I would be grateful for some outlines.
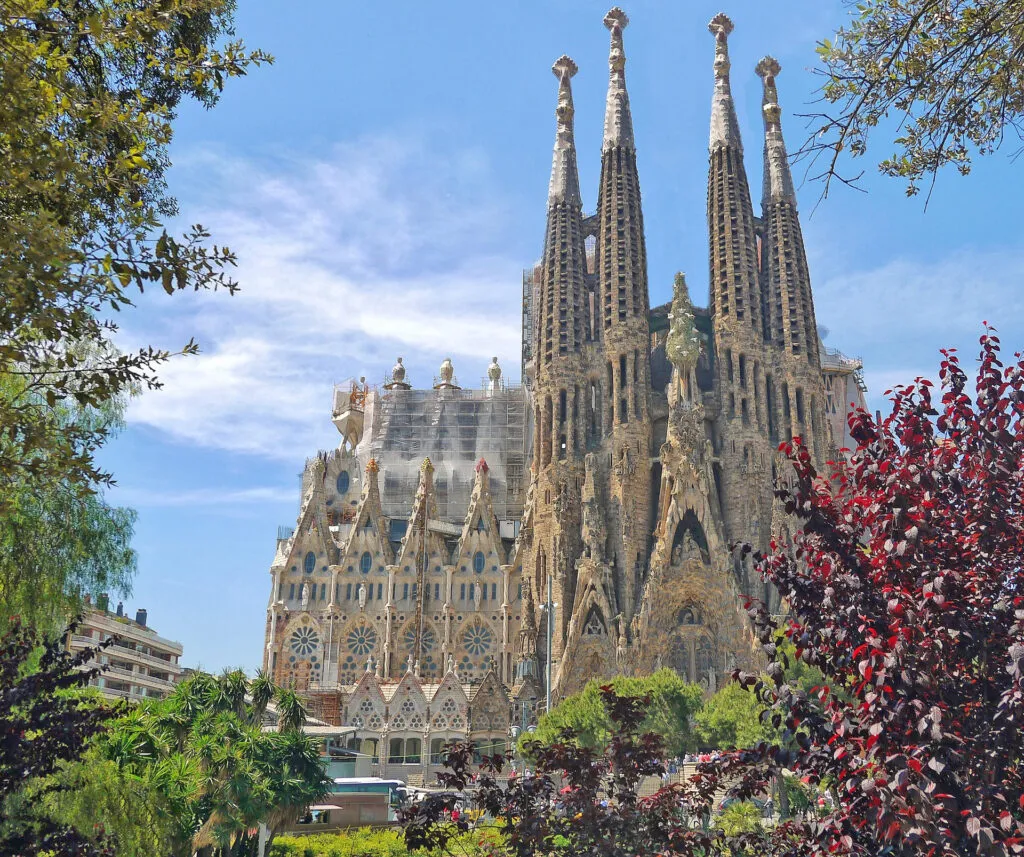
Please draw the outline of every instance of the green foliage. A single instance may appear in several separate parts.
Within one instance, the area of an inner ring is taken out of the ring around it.
[[[689,721],[701,706],[702,692],[700,686],[688,683],[672,670],[665,668],[647,677],[618,677],[608,681],[593,680],[579,693],[565,699],[540,719],[536,732],[522,737],[520,743],[523,749],[532,742],[549,745],[557,741],[565,730],[572,730],[579,745],[595,749],[604,748],[610,739],[612,727],[601,693],[601,686],[610,684],[616,693],[625,696],[651,696],[641,731],[653,732],[661,736],[670,755],[681,755],[694,747]]]
[[[761,829],[761,811],[754,803],[747,801],[736,801],[731,803],[720,813],[716,815],[712,823],[714,827],[720,828],[728,838],[756,832]]]
[[[714,694],[695,715],[695,729],[702,745],[721,749],[750,748],[762,741],[772,742],[777,736],[770,724],[763,722],[760,715],[764,707],[753,694],[746,691],[737,682],[729,682]]]
[[[98,746],[101,756],[115,766],[120,778],[97,804],[112,809],[127,788],[152,796],[173,854],[190,854],[201,848],[240,849],[251,845],[250,831],[263,822],[275,833],[301,810],[324,796],[329,783],[319,758],[320,742],[301,733],[304,718],[291,693],[275,689],[263,675],[250,683],[241,672],[233,672],[216,678],[198,672],[180,684],[166,700],[142,702],[113,724]],[[282,710],[278,731],[263,731],[261,724],[267,705],[272,699]],[[116,836],[117,828],[107,815],[101,820]],[[78,774],[88,779],[89,771]],[[102,783],[92,784],[102,791]]]
[[[408,857],[413,854],[429,855],[437,852],[410,851],[406,845],[401,830],[364,828],[349,829],[339,834],[320,834],[305,836],[284,836],[276,838],[268,851],[268,857]],[[493,853],[499,837],[496,831],[478,828],[455,838],[449,843],[450,853],[470,857]]]
[[[83,493],[67,480],[31,479],[24,475],[3,479],[5,500],[0,518],[0,622],[15,615],[46,630],[60,629],[79,608],[81,594],[107,592],[128,594],[136,569],[136,556],[130,545],[136,516],[133,510],[110,506],[99,493]],[[96,408],[78,406],[73,402],[59,403],[50,411],[55,427],[103,432],[104,436],[120,427],[125,402],[120,396]],[[0,401],[12,401],[24,387],[22,379],[0,376]]]
[[[169,293],[187,289],[236,288],[224,271],[235,262],[229,249],[207,245],[208,234],[198,225],[175,238],[162,225],[178,209],[164,182],[176,108],[184,97],[212,107],[225,81],[270,58],[259,52],[247,53],[239,41],[224,41],[232,32],[233,0],[0,0],[0,259],[0,380],[18,379],[17,395],[0,397],[0,480],[68,485],[84,492],[110,479],[96,465],[93,454],[106,437],[103,427],[64,419],[61,402],[95,409],[135,388],[159,386],[155,368],[171,356],[169,351],[147,347],[128,355],[101,348],[114,335],[116,313],[131,306],[135,292],[151,286]],[[83,355],[83,343],[100,349]],[[8,495],[0,491],[0,507],[6,506]],[[196,351],[194,341],[180,351]]]
[[[893,128],[895,151],[878,164],[883,174],[906,180],[908,196],[919,192],[923,178],[934,180],[939,169],[951,165],[964,175],[970,171],[972,154],[989,154],[1000,148],[1009,132],[1019,139],[1024,131],[1024,62],[1024,0],[862,0],[849,25],[839,30],[834,40],[823,40],[818,49],[827,79],[822,90],[824,98],[839,110],[814,115],[814,132],[801,152],[825,156],[828,161],[823,177],[851,181],[836,172],[841,153],[861,157],[867,150],[869,136],[879,124]]]
[[[161,795],[152,781],[129,772],[102,756],[98,748],[93,747],[79,761],[64,764],[59,772],[51,778],[42,797],[42,804],[48,817],[85,833],[101,832],[115,843],[118,857],[148,857],[169,854],[172,843],[173,825],[164,808]]]

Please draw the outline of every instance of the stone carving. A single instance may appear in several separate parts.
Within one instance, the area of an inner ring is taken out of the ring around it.
[[[367,598],[367,592],[365,584],[359,583],[357,596],[358,600],[359,609],[362,613],[365,609]]]
[[[450,357],[446,357],[440,366],[439,373],[442,384],[451,384],[454,376],[454,367]]]
[[[309,602],[309,589],[307,584],[304,582],[301,586],[300,602],[302,611],[307,611]]]

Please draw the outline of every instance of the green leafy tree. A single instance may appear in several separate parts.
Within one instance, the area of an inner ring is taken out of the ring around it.
[[[132,306],[133,295],[150,286],[171,293],[187,289],[236,288],[226,271],[236,261],[229,249],[208,244],[209,236],[200,225],[173,236],[162,225],[178,208],[164,181],[175,115],[181,99],[193,99],[210,108],[227,80],[270,58],[231,39],[233,2],[227,0],[0,0],[0,189],[0,379],[18,378],[17,395],[0,397],[0,479],[35,480],[87,490],[110,480],[93,459],[109,428],[86,421],[65,422],[60,403],[96,408],[134,388],[159,386],[156,368],[172,354],[152,346],[127,354],[101,349],[83,354],[83,344],[103,346],[115,334],[117,313]],[[195,342],[188,342],[179,351],[196,351]]]
[[[661,735],[669,755],[681,755],[694,747],[694,741],[689,722],[702,705],[702,690],[700,686],[688,683],[671,669],[664,668],[649,676],[641,677],[618,677],[604,684],[594,679],[579,693],[565,699],[540,719],[535,733],[522,736],[520,742],[525,753],[529,744],[549,745],[559,741],[567,729],[573,733],[575,743],[591,749],[603,749],[612,737],[613,725],[602,697],[602,686],[609,686],[617,693],[625,696],[650,697],[642,729]]]
[[[832,178],[849,183],[859,177],[839,173],[842,156],[860,157],[866,153],[870,134],[893,131],[895,150],[878,164],[882,174],[906,180],[908,195],[918,194],[925,179],[932,186],[940,168],[952,166],[965,176],[970,170],[972,155],[993,153],[1009,138],[1019,144],[1024,128],[1024,8],[1023,0],[858,0],[851,23],[818,47],[826,78],[821,94],[830,107],[811,116],[814,133],[803,146],[802,153],[823,157],[826,194]]]
[[[65,650],[62,634],[45,636],[17,621],[9,623],[0,642],[0,824],[0,853],[6,855],[60,857],[97,857],[111,854],[108,840],[92,824],[84,831],[47,814],[48,801],[66,798],[63,784],[51,778],[63,765],[79,760],[89,740],[102,732],[113,711],[80,693],[96,671],[84,668],[98,650],[89,648],[74,655]]]
[[[0,520],[0,622],[14,615],[45,630],[59,630],[81,608],[81,595],[105,592],[128,594],[136,569],[136,556],[131,544],[136,516],[134,510],[110,506],[99,492],[82,492],[68,480],[22,478],[0,474],[5,501]],[[116,397],[97,407],[83,407],[71,402],[58,403],[50,412],[55,426],[82,427],[108,434],[120,426],[124,407],[124,397]],[[18,378],[0,376],[0,400],[7,400],[22,384]]]
[[[770,742],[776,739],[776,731],[761,716],[765,706],[736,682],[729,682],[708,699],[695,715],[695,730],[702,746],[719,749],[735,749],[752,747],[763,741]]]
[[[105,807],[104,828],[116,840],[120,829],[113,814],[118,801],[133,791],[150,797],[161,822],[153,828],[171,855],[190,855],[203,847],[219,854],[242,855],[252,853],[256,843],[251,833],[261,822],[274,834],[325,793],[329,783],[321,763],[319,743],[301,732],[306,714],[295,694],[275,688],[263,674],[250,682],[238,671],[215,677],[200,673],[190,676],[165,700],[143,702],[111,725],[109,733],[97,744],[99,754],[117,770],[102,769],[112,785],[103,795],[101,785],[91,807]],[[277,731],[263,729],[263,717],[272,701],[279,711]],[[97,816],[84,803],[74,820],[82,825]],[[135,826],[126,830],[126,843],[140,843]],[[94,775],[88,770],[77,772],[87,780]]]

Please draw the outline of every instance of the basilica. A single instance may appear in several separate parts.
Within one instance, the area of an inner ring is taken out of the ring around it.
[[[746,595],[780,608],[735,543],[764,547],[790,527],[771,490],[787,471],[778,444],[799,436],[819,466],[848,446],[846,413],[865,401],[860,362],[822,346],[776,90],[780,63],[768,56],[751,66],[763,82],[763,181],[760,211],[754,212],[730,82],[729,17],[712,18],[713,68],[707,207],[710,284],[707,308],[692,304],[684,277],[678,274],[671,303],[650,307],[640,181],[625,72],[626,13],[615,7],[603,19],[610,36],[609,74],[596,211],[585,212],[578,178],[572,83],[578,67],[565,55],[556,61],[556,131],[541,260],[524,274],[521,382],[508,382],[497,357],[466,381],[447,358],[429,382],[400,358],[381,385],[352,381],[334,390],[332,415],[341,443],[305,461],[297,525],[279,529],[271,576],[263,667],[279,682],[305,693],[319,718],[357,729],[358,743],[387,765],[425,765],[440,740],[463,735],[485,743],[502,740],[516,724],[531,722],[549,694],[555,700],[580,690],[589,679],[672,668],[712,693],[732,668],[750,663],[755,655],[742,604]]]

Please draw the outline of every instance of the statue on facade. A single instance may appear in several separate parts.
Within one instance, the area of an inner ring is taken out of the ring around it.
[[[360,611],[364,611],[367,599],[367,592],[365,583],[360,583],[357,592],[357,598]]]
[[[308,610],[309,596],[309,585],[304,582],[301,586],[300,601],[302,610]]]

